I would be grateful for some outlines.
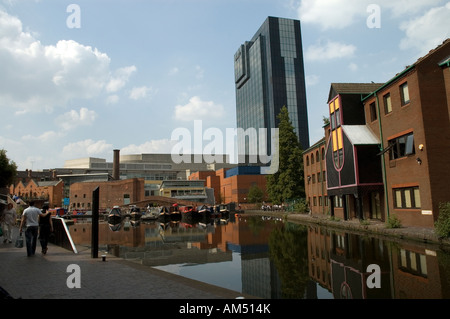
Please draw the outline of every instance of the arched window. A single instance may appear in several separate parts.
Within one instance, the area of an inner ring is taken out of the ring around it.
[[[306,156],[306,165],[309,166],[309,156]]]

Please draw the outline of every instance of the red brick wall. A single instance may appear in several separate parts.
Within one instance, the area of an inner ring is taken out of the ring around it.
[[[91,210],[92,208],[92,192],[99,186],[99,210],[110,209],[114,206],[119,206],[124,205],[124,194],[128,194],[131,203],[144,200],[144,178],[134,178],[132,179],[104,182],[81,182],[72,184],[70,188],[70,210],[78,209]]]
[[[379,137],[379,122],[381,117],[384,147],[388,147],[388,140],[410,131],[414,132],[414,140],[415,154],[394,160],[389,160],[389,151],[384,154],[386,168],[387,188],[390,214],[394,214],[400,217],[403,225],[433,227],[438,215],[438,204],[443,201],[450,201],[450,196],[448,190],[448,181],[450,177],[450,163],[448,159],[450,155],[450,133],[448,97],[449,91],[444,78],[444,74],[437,63],[450,54],[450,42],[447,42],[443,47],[417,62],[413,69],[392,83],[377,94],[381,116],[371,123],[369,105],[376,100],[372,98],[365,102],[366,123]],[[421,201],[421,209],[395,209],[392,188],[414,186],[419,186]],[[400,86],[404,81],[408,83],[410,103],[404,106],[401,105]],[[387,115],[384,111],[383,96],[389,92],[391,96],[392,112]],[[421,164],[418,164],[417,158],[421,159]],[[430,210],[434,215],[427,215]],[[423,150],[418,149],[422,143]]]

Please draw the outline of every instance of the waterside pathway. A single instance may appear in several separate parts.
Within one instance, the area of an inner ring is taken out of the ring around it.
[[[340,229],[358,234],[364,234],[370,236],[387,239],[392,241],[405,240],[438,245],[445,249],[446,247],[450,249],[450,238],[440,238],[435,234],[434,229],[421,227],[409,227],[387,228],[385,222],[374,220],[368,220],[363,223],[356,219],[350,220],[331,220],[330,216],[322,215],[313,215],[272,211],[249,210],[244,213],[248,215],[257,215],[278,217],[290,222],[294,222],[304,224],[314,224],[327,227],[334,229]]]

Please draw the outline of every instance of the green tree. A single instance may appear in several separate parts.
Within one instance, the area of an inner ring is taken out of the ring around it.
[[[284,106],[281,110],[278,116],[279,122],[279,170],[274,174],[267,176],[267,191],[271,201],[275,204],[280,204],[287,200],[305,197],[303,163],[303,158],[301,146],[289,116],[288,109]]]
[[[15,162],[8,159],[7,154],[6,156],[7,151],[1,148],[0,153],[0,187],[6,187],[14,183],[15,178],[17,174],[17,166]]]
[[[253,185],[250,189],[248,194],[247,197],[249,203],[260,203],[262,202],[264,197],[264,193],[263,190],[256,185]]]

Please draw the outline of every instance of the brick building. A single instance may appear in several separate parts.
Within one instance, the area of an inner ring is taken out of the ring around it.
[[[330,116],[330,128],[326,149],[327,194],[330,200],[330,214],[344,219],[357,218],[376,218],[381,219],[380,210],[377,199],[383,188],[380,166],[380,161],[376,154],[379,152],[379,141],[375,135],[365,124],[365,117],[361,99],[382,85],[382,83],[331,83],[328,101]]]
[[[113,181],[97,182],[81,182],[73,183],[70,188],[70,210],[73,211],[75,210],[88,211],[92,210],[92,195],[94,190],[99,186],[99,210],[105,210],[110,209],[114,206],[120,206],[135,202],[141,201],[145,199],[144,180],[143,178],[132,178],[130,179]]]
[[[325,147],[326,149],[326,136],[319,141],[304,151],[303,154],[305,189],[306,198],[311,214],[327,214],[329,209],[327,193],[326,178]],[[329,124],[324,127],[326,132],[329,128]]]
[[[234,202],[242,205],[242,208],[249,203],[248,198],[248,193],[253,186],[256,186],[264,192],[263,200],[267,200],[268,196],[266,192],[266,176],[259,174],[260,167],[245,167],[243,166],[230,169],[220,169],[214,172],[193,172],[188,179],[195,180],[205,179],[205,186],[209,188],[213,188],[216,201],[216,204],[223,203],[229,203]]]
[[[449,73],[450,39],[447,40],[398,74],[363,100],[367,126],[380,138],[382,153],[381,160],[384,185],[385,216],[396,215],[404,225],[432,227],[437,218],[440,203],[450,201],[450,193],[448,189],[450,177],[450,77]]]
[[[440,203],[450,201],[448,182],[450,177],[450,90],[450,38],[385,83],[335,83],[331,84],[328,100],[330,119],[330,127],[325,130],[325,144],[326,190],[330,205],[327,211],[314,206],[314,197],[325,196],[319,186],[313,184],[313,173],[317,184],[318,162],[311,163],[311,159],[321,155],[322,140],[304,152],[305,174],[305,187],[312,213],[327,213],[345,219],[357,218],[386,220],[394,214],[404,226],[433,227],[438,216]]]
[[[14,185],[11,185],[9,190],[10,194],[15,195],[22,199],[27,203],[30,201],[35,201],[36,205],[39,207],[45,203],[49,204],[50,208],[57,207],[61,207],[63,203],[63,192],[64,184],[62,180],[48,181],[41,181],[33,179],[27,179],[27,181],[23,181],[21,180]]]

